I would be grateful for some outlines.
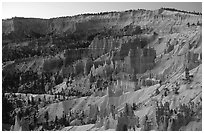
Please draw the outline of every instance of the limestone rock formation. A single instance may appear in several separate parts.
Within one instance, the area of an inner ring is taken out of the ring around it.
[[[140,9],[121,12],[114,12],[95,14],[84,14],[71,17],[64,17],[47,19],[29,18],[15,18],[3,20],[2,29],[2,36],[3,40],[2,47],[3,54],[2,85],[2,92],[15,108],[19,108],[23,109],[23,116],[20,121],[15,110],[6,112],[12,118],[8,118],[11,123],[16,118],[12,130],[63,130],[67,131],[84,130],[94,131],[103,130],[143,130],[147,131],[152,130],[201,130],[202,120],[202,78],[202,14],[181,11],[177,10],[161,8],[153,11]],[[25,118],[30,118],[28,123]]]

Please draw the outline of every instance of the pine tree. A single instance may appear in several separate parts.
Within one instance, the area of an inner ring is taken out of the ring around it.
[[[133,110],[136,110],[137,108],[136,103],[133,103]]]
[[[35,105],[34,97],[32,95],[31,97],[31,104],[34,105]]]
[[[38,102],[40,103],[41,102],[41,98],[38,98]]]
[[[35,126],[37,122],[36,114],[35,112],[33,117],[34,123]]]
[[[55,120],[55,124],[58,124],[58,117],[56,115]]]
[[[46,119],[46,123],[48,124],[49,116],[48,110],[47,112],[46,110],[44,118]]]
[[[66,115],[64,111],[63,112],[63,125],[66,125]]]
[[[44,100],[46,103],[46,96],[44,94]]]
[[[28,105],[32,104],[31,103],[29,99],[27,101]]]
[[[128,104],[126,102],[125,106],[125,110],[124,108],[125,114],[127,117],[129,112],[128,108]]]
[[[190,23],[188,21],[187,26],[190,27]]]

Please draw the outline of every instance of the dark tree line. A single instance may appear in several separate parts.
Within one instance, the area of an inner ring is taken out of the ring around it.
[[[175,11],[185,13],[193,14],[197,15],[201,15],[203,14],[199,12],[195,12],[194,10],[194,12],[182,10],[180,10],[173,8],[162,8],[160,9],[171,11]]]

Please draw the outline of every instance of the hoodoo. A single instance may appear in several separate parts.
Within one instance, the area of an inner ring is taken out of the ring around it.
[[[197,130],[202,131],[202,17],[201,13],[179,10],[172,8],[162,8],[157,10],[148,10],[142,9],[117,12],[108,12],[92,14],[82,14],[73,16],[45,19],[16,17],[2,21],[2,129],[16,131],[22,130],[39,131],[49,130],[50,131],[102,131],[106,130],[111,131],[148,131],[155,130],[162,131]]]

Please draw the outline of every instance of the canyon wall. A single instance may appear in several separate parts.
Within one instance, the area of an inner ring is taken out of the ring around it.
[[[169,54],[182,47],[184,43],[167,40],[173,36],[181,36],[183,34],[191,34],[186,32],[191,28],[196,28],[197,23],[202,21],[202,15],[198,15],[171,11],[160,9],[155,11],[143,10],[136,10],[121,12],[113,12],[94,15],[95,14],[83,15],[79,15],[71,17],[64,17],[48,19],[28,18],[14,18],[6,20],[3,20],[2,30],[4,39],[4,37],[22,38],[36,36],[44,38],[45,35],[61,36],[65,38],[74,33],[80,33],[93,34],[110,29],[113,31],[123,32],[127,33],[131,29],[136,29],[139,25],[141,28],[141,34],[137,35],[107,36],[101,36],[95,35],[90,45],[84,48],[72,49],[65,49],[64,58],[58,60],[63,60],[63,64],[61,61],[52,61],[52,59],[45,60],[44,70],[49,71],[52,69],[67,71],[78,73],[88,74],[90,70],[90,66],[94,64],[96,68],[100,65],[103,66],[106,61],[112,61],[115,65],[116,70],[123,69],[129,73],[137,73],[144,72],[154,66],[155,53],[153,49],[150,49],[149,52],[145,52],[145,48],[150,47],[154,48],[157,51],[156,56],[160,56],[166,48],[167,53],[164,54]],[[201,60],[201,53],[198,48],[194,51],[190,51],[189,58],[190,64],[190,68],[195,68],[194,58],[198,58],[198,64]],[[201,44],[193,40],[202,40],[198,38],[191,38],[190,47],[196,43]],[[138,48],[142,50],[141,58],[137,53]],[[82,60],[83,67],[78,67],[80,63],[76,60]],[[86,61],[82,58],[89,58]],[[66,41],[64,45],[69,45]],[[49,67],[50,62],[53,66]],[[144,54],[146,53],[150,53],[149,55]],[[52,62],[58,62],[56,63],[51,63]],[[195,35],[193,36],[200,37]],[[48,43],[49,41],[44,42]]]
[[[158,33],[162,33],[179,32],[188,23],[193,24],[197,24],[198,21],[202,22],[202,18],[201,15],[188,14],[168,11],[161,9],[153,11],[147,10],[134,10],[122,12],[113,12],[101,14],[79,15],[71,17],[64,17],[48,19],[30,18],[14,18],[6,20],[3,20],[2,33],[5,35],[13,34],[16,36],[13,38],[23,38],[28,35],[31,36],[34,34],[44,35],[48,34],[53,33],[57,35],[69,34],[73,33],[82,32],[89,34],[90,33],[97,33],[104,30],[112,28],[112,30],[116,30],[121,29],[128,25],[140,25],[144,29],[149,32],[154,31]]]

